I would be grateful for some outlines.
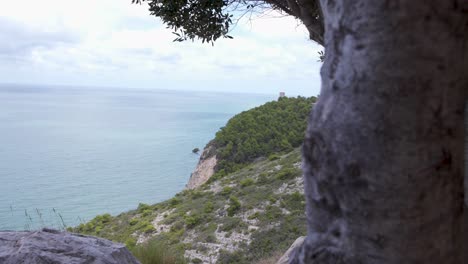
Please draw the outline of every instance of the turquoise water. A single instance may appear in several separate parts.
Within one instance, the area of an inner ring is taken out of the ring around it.
[[[34,229],[44,226],[59,227],[64,223],[69,226],[91,219],[98,214],[109,213],[115,215],[135,207],[140,203],[155,203],[169,198],[183,189],[199,157],[190,151],[196,147],[202,148],[226,122],[233,115],[268,101],[274,100],[276,96],[223,93],[128,89],[14,86],[1,85],[0,93],[0,230],[11,230]]]

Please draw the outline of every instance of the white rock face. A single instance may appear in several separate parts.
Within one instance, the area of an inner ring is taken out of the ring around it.
[[[304,242],[305,238],[304,235],[303,237],[299,237],[291,246],[284,255],[280,258],[276,264],[289,264],[289,263],[297,249],[301,247]]]
[[[48,229],[43,229],[42,231],[18,232],[0,231],[0,263],[5,264],[47,264],[51,263],[58,264],[139,264],[141,263],[128,251],[124,245],[112,242],[105,239],[75,234]]]
[[[196,168],[192,174],[186,186],[187,189],[194,189],[202,185],[208,181],[210,177],[214,174],[214,169],[217,163],[216,155],[210,156],[212,157],[207,157],[209,152],[210,152],[212,147],[208,147],[204,149],[202,154],[201,154],[199,162]]]

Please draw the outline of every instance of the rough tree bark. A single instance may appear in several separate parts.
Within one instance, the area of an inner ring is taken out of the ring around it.
[[[309,233],[306,242],[291,263],[436,263],[453,264],[468,263],[463,257],[464,165],[464,110],[468,87],[468,9],[465,1],[415,0],[407,1],[369,0],[320,0],[324,16],[326,57],[322,70],[322,89],[320,97],[312,112],[303,151]]]

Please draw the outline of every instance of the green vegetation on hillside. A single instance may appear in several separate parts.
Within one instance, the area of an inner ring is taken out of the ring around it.
[[[283,253],[292,243],[298,237],[306,234],[306,219],[304,211],[305,201],[303,194],[301,171],[299,167],[301,158],[299,148],[272,161],[265,159],[254,162],[234,173],[229,174],[221,179],[206,184],[195,190],[186,190],[178,194],[173,198],[164,202],[152,205],[140,204],[137,209],[116,216],[102,215],[71,230],[75,232],[98,236],[123,243],[145,264],[158,263],[154,261],[145,261],[156,258],[174,259],[173,263],[184,263],[183,254],[187,251],[192,263],[217,259],[217,263],[255,263],[260,260]],[[137,244],[138,239],[147,240],[147,243]],[[216,248],[223,249],[217,253]]]
[[[207,183],[194,190],[184,190],[171,199],[154,205],[140,204],[137,209],[115,216],[104,214],[74,228],[71,231],[97,236],[124,243],[143,264],[168,263],[254,263],[263,262],[268,263],[284,253],[297,237],[306,235],[305,201],[303,193],[303,182],[300,168],[301,158],[299,149],[306,126],[306,121],[311,105],[317,98],[284,98],[241,113],[232,118],[216,135],[215,139],[209,143],[211,153],[207,156],[217,155],[218,162],[217,171]]]
[[[303,97],[292,98],[286,97],[282,97],[277,101],[273,101],[241,113],[230,119],[227,124],[216,133],[216,137],[210,144],[215,146],[218,163],[215,169],[219,174],[223,175],[230,172],[233,172],[259,157],[267,157],[276,153],[281,152],[286,153],[301,145],[306,127],[306,121],[312,105],[316,101],[316,97],[307,98]]]

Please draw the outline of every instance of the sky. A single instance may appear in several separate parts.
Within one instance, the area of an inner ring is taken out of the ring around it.
[[[0,0],[0,83],[113,87],[157,89],[220,91],[273,94],[283,91],[290,95],[318,95],[320,88],[320,64],[318,52],[323,48],[308,39],[308,34],[304,27],[291,17],[279,18],[273,14],[241,20],[230,34],[235,39],[220,39],[214,45],[198,42],[173,42],[175,35],[157,18],[150,16],[146,5],[133,5],[130,0],[26,0],[20,1]]]

